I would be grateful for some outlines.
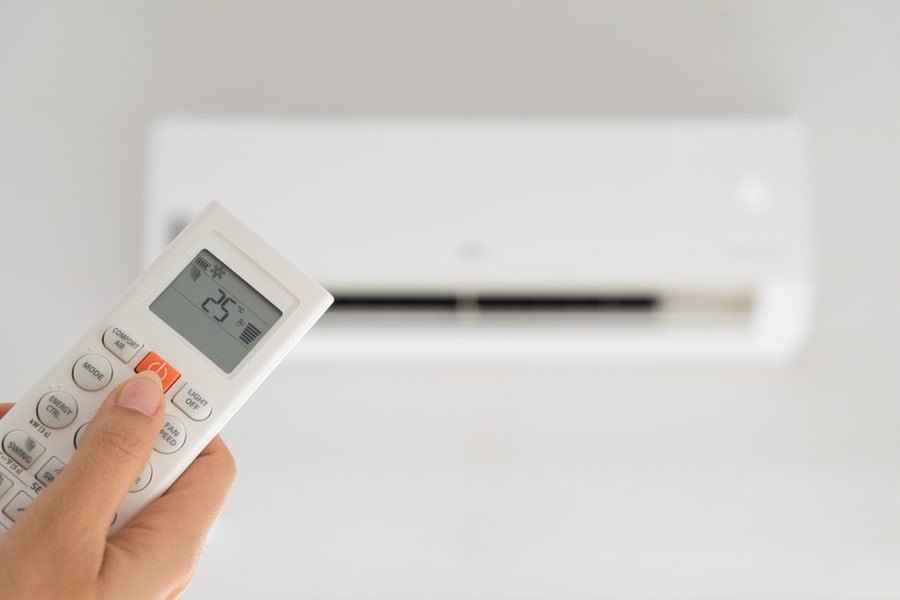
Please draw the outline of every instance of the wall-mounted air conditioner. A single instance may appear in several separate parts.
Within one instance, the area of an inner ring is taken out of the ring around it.
[[[334,293],[337,303],[297,351],[315,357],[496,358],[639,359],[780,362],[795,354],[808,334],[813,299],[810,213],[803,137],[796,122],[770,118],[606,121],[592,119],[348,118],[291,119],[174,118],[156,124],[150,146],[145,258],[154,257],[188,219],[210,200],[218,200],[258,230]]]

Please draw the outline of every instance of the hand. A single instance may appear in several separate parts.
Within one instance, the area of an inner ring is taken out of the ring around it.
[[[165,494],[152,503],[114,535],[106,537],[116,509],[147,462],[164,420],[165,402],[158,377],[151,372],[139,374],[113,390],[95,416],[67,467],[30,505],[0,541],[0,595],[5,600],[56,598],[76,599],[123,598],[135,600],[178,597],[191,581],[205,538],[223,505],[235,475],[234,461],[221,439],[216,437]],[[0,404],[0,417],[12,406]]]

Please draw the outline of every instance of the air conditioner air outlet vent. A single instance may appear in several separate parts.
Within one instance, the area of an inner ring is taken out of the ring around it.
[[[488,294],[469,295],[433,294],[337,293],[332,310],[345,311],[361,310],[370,311],[408,311],[412,310],[439,311],[520,312],[548,312],[571,311],[602,312],[644,312],[656,310],[660,304],[659,296],[652,294]]]
[[[646,293],[627,294],[619,293],[593,294],[537,294],[533,293],[437,294],[413,293],[343,293],[337,292],[332,310],[343,311],[363,311],[386,312],[412,311],[471,312],[604,312],[652,312],[658,310],[665,302],[660,294]]]

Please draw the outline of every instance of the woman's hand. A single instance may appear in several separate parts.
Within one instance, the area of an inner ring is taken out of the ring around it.
[[[235,476],[235,463],[221,439],[216,437],[165,494],[152,503],[114,535],[106,537],[117,508],[148,461],[163,422],[165,401],[158,376],[151,372],[139,374],[113,390],[95,416],[67,467],[30,505],[0,541],[0,595],[4,600],[49,598],[84,599],[109,598],[135,600],[178,597],[191,581],[206,535],[219,514]],[[12,406],[0,404],[0,417]]]

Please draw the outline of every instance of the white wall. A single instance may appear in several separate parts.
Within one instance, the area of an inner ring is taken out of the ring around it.
[[[647,367],[489,368],[473,364],[415,369],[354,364],[276,372],[225,433],[239,463],[239,481],[187,598],[299,597],[324,598],[878,598],[900,596],[900,177],[900,2],[526,2],[506,1],[400,2],[0,2],[0,252],[5,259],[0,308],[8,344],[1,354],[12,400],[103,310],[138,269],[137,220],[142,194],[147,125],[155,116],[174,113],[634,114],[793,113],[807,121],[813,142],[812,169],[817,215],[820,294],[812,343],[795,364],[782,370]],[[271,436],[294,437],[272,447]]]

